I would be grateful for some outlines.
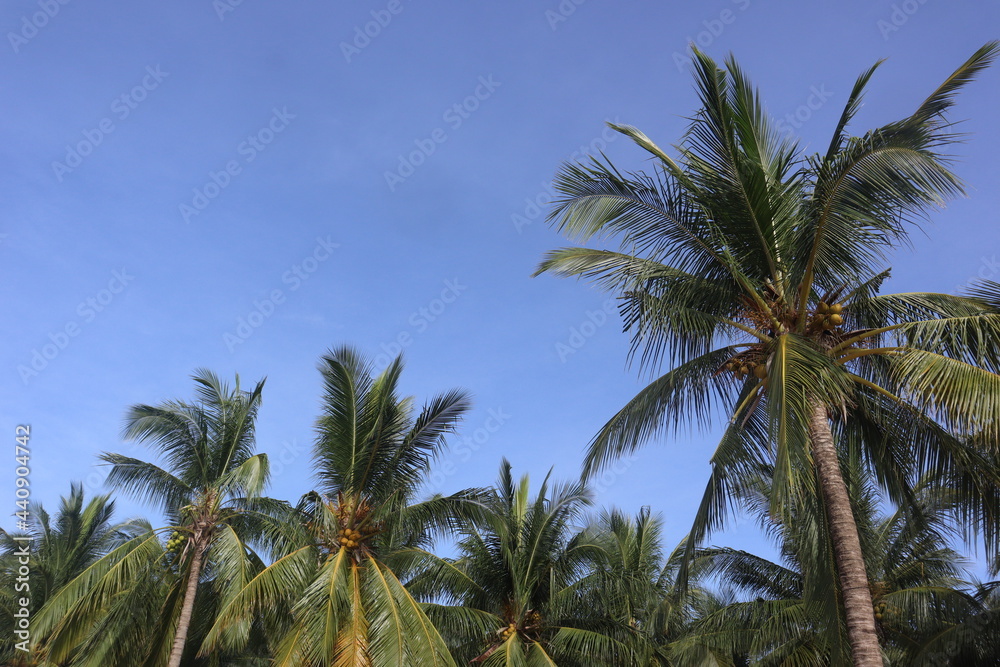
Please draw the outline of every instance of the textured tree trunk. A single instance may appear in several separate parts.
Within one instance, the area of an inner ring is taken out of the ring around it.
[[[169,660],[168,667],[180,667],[184,649],[193,613],[195,599],[200,576],[205,545],[202,544],[202,539],[199,535],[192,543],[194,548],[183,604]]]
[[[845,610],[848,638],[855,667],[884,667],[876,628],[872,598],[858,532],[845,482],[841,471],[825,405],[815,403],[808,427],[814,461],[829,521],[832,545]]]

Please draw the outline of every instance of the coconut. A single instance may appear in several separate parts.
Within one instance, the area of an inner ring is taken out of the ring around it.
[[[833,326],[837,326],[841,325],[844,321],[842,316],[838,314],[830,315],[829,320]]]
[[[759,364],[754,367],[754,375],[759,379],[763,379],[767,377],[767,369],[765,364]]]

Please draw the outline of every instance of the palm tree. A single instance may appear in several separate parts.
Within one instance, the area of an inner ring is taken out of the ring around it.
[[[893,503],[906,505],[915,475],[934,470],[940,479],[958,474],[966,501],[963,517],[986,533],[990,550],[998,546],[996,479],[979,469],[985,443],[996,442],[1000,419],[1000,285],[985,282],[967,296],[921,293],[879,295],[886,254],[904,241],[930,208],[963,190],[941,150],[957,140],[945,117],[958,91],[997,56],[997,42],[983,46],[907,117],[854,138],[845,134],[878,63],[857,78],[826,154],[807,156],[777,130],[744,72],[731,57],[723,68],[695,49],[694,60],[701,105],[674,160],[636,128],[612,125],[654,156],[657,175],[623,174],[608,162],[565,165],[555,181],[560,197],[549,218],[563,233],[584,239],[617,237],[622,251],[571,247],[551,252],[538,270],[588,278],[621,295],[621,311],[642,363],[654,368],[665,361],[674,367],[651,383],[609,421],[591,443],[585,465],[585,475],[643,444],[650,436],[689,421],[705,426],[718,410],[732,417],[712,458],[713,471],[688,542],[689,557],[708,532],[724,522],[731,487],[741,475],[774,465],[772,512],[785,518],[795,499],[812,492],[822,494],[854,661],[860,667],[882,664],[868,580],[848,494],[838,464],[834,432],[864,448],[867,463]]]
[[[59,510],[53,518],[41,504],[34,504],[29,511],[29,529],[26,533],[10,534],[0,528],[5,553],[17,547],[13,542],[16,538],[28,538],[32,543],[32,604],[39,609],[49,597],[101,556],[141,531],[145,521],[131,520],[116,524],[112,523],[115,505],[109,494],[95,496],[86,502],[82,483],[72,483],[69,495],[61,498]]]
[[[53,518],[41,504],[32,504],[29,510],[29,527],[25,533],[10,533],[0,528],[0,577],[5,621],[14,619],[15,600],[24,597],[30,598],[29,612],[33,617],[55,593],[103,555],[141,532],[145,522],[132,520],[116,524],[112,523],[115,506],[109,495],[95,496],[86,502],[82,484],[72,483],[69,496],[62,497],[59,509]],[[26,544],[30,544],[30,594],[25,594],[23,587],[18,586],[18,570],[21,563],[18,555]],[[15,656],[12,624],[4,634],[0,660],[14,660]]]
[[[255,454],[255,422],[264,381],[257,383],[249,393],[241,389],[238,376],[232,389],[207,369],[195,372],[196,402],[168,401],[158,406],[136,405],[128,410],[124,437],[147,444],[162,456],[165,466],[109,452],[100,457],[111,466],[107,484],[162,507],[171,525],[159,531],[150,530],[114,550],[88,568],[55,596],[38,622],[54,629],[50,650],[54,660],[64,659],[84,638],[88,642],[85,656],[105,655],[136,664],[136,636],[109,631],[108,622],[136,617],[156,625],[144,638],[142,660],[151,665],[180,666],[193,622],[199,584],[208,568],[218,586],[239,587],[264,564],[248,545],[248,540],[265,538],[268,530],[275,534],[283,504],[260,496],[268,477],[268,462],[265,454]],[[165,549],[159,534],[172,532]],[[134,631],[139,623],[126,623]]]
[[[503,460],[495,491],[481,514],[459,523],[458,560],[434,563],[413,583],[412,591],[430,601],[428,613],[452,644],[457,662],[488,667],[512,667],[522,665],[557,665],[568,667],[598,664],[631,665],[636,657],[623,640],[634,638],[627,620],[606,611],[607,601],[593,605],[594,582],[587,579],[600,549],[590,533],[573,531],[573,523],[590,503],[590,494],[581,483],[549,487],[547,476],[532,499],[527,474],[515,483],[508,462]]]
[[[287,666],[382,667],[392,665],[454,665],[445,643],[416,600],[400,580],[431,555],[426,550],[435,531],[476,507],[478,494],[472,491],[415,502],[415,497],[434,460],[470,405],[468,394],[456,389],[432,398],[418,414],[413,399],[400,397],[397,389],[404,363],[399,356],[376,376],[372,365],[350,347],[340,347],[325,355],[320,362],[325,391],[314,454],[319,487],[299,502],[300,528],[296,542],[224,604],[204,646],[205,653],[219,647],[240,647],[247,638],[246,625],[256,615],[263,615],[269,631],[276,635],[275,665]]]
[[[782,562],[775,562],[744,551],[723,547],[698,550],[703,575],[715,575],[722,585],[743,597],[703,617],[682,644],[687,648],[709,646],[729,656],[751,656],[755,664],[850,664],[849,643],[843,635],[844,620],[838,606],[828,548],[823,539],[823,512],[816,498],[808,498],[795,510],[793,523],[775,525],[768,517],[771,480],[763,476],[740,492],[744,503],[777,543]],[[947,545],[950,531],[946,505],[918,485],[915,505],[882,516],[881,499],[857,461],[841,458],[869,573],[877,626],[891,664],[926,664],[930,655],[946,645],[965,652],[976,643],[972,634],[955,631],[980,612],[982,607],[967,584],[963,558]]]
[[[938,651],[929,651],[928,659],[940,664],[951,658],[953,664],[971,667],[995,667],[1000,650],[1000,581],[993,581],[977,585],[974,590],[974,596],[979,605],[978,613],[970,616],[946,632],[940,634],[934,648]]]
[[[588,528],[586,541],[594,547],[590,557],[589,571],[578,586],[584,597],[583,605],[607,616],[613,628],[625,629],[614,636],[632,646],[637,656],[637,664],[647,667],[664,667],[675,664],[672,655],[672,645],[687,633],[695,612],[709,601],[709,594],[699,587],[688,587],[682,591],[673,585],[683,558],[683,542],[668,554],[664,553],[661,542],[663,521],[644,506],[634,518],[616,510],[602,511],[595,522]],[[703,655],[689,660],[692,665],[703,661]]]

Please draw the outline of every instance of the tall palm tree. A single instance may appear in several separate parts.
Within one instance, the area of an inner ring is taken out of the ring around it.
[[[117,613],[155,619],[157,626],[144,640],[143,663],[179,667],[184,656],[196,606],[198,587],[209,564],[218,583],[238,587],[263,563],[247,544],[275,526],[283,504],[260,497],[268,479],[268,462],[265,454],[255,454],[255,423],[264,382],[258,382],[249,393],[241,389],[238,376],[232,389],[208,370],[195,373],[195,402],[169,401],[157,406],[135,405],[128,410],[124,437],[149,445],[163,459],[164,466],[119,454],[106,453],[100,458],[112,466],[106,483],[160,507],[172,525],[162,531],[147,531],[96,562],[55,597],[40,622],[54,628],[53,659],[63,659],[75,647],[84,627],[90,629],[88,654],[97,654],[95,642],[123,660],[137,661],[136,646],[123,646],[136,639],[106,632],[108,619],[116,619],[115,607],[128,597],[132,606]],[[161,532],[173,533],[166,552],[157,533]]]
[[[606,601],[594,606],[594,582],[586,580],[600,549],[591,533],[574,531],[574,523],[590,503],[590,494],[582,483],[550,486],[547,478],[532,498],[527,474],[515,483],[509,462],[503,460],[495,490],[482,513],[459,523],[459,556],[455,561],[434,563],[414,582],[413,591],[431,601],[428,612],[452,643],[457,662],[488,667],[514,667],[524,665],[557,665],[571,667],[597,664],[634,665],[635,656],[626,642],[631,628],[623,618],[608,611]]]
[[[41,504],[32,504],[29,511],[29,527],[25,533],[10,533],[0,528],[0,589],[5,622],[14,620],[15,600],[26,596],[30,601],[29,611],[33,617],[56,592],[106,553],[143,531],[144,523],[136,519],[113,524],[115,504],[109,495],[97,495],[86,501],[82,484],[72,483],[69,495],[61,498],[59,510],[53,517]],[[26,544],[30,544],[30,594],[23,594],[24,588],[18,585],[18,572],[21,561],[18,555]],[[0,660],[15,660],[13,625],[0,641]]]
[[[718,547],[699,550],[698,558],[704,575],[714,575],[721,584],[741,594],[741,598],[703,617],[683,643],[685,648],[709,645],[731,656],[751,656],[755,664],[850,664],[849,644],[843,635],[844,619],[838,608],[828,545],[823,544],[823,512],[816,498],[808,498],[796,509],[793,523],[776,525],[768,519],[770,480],[763,477],[741,493],[744,503],[777,543],[781,557],[781,563],[737,549]],[[918,486],[915,506],[882,515],[882,501],[856,461],[842,459],[870,578],[878,631],[891,664],[926,664],[930,655],[947,645],[965,653],[976,644],[973,634],[955,632],[982,610],[967,581],[963,558],[947,545],[951,529],[945,504]]]
[[[468,394],[457,389],[435,396],[417,413],[413,398],[399,396],[398,387],[404,364],[399,356],[376,376],[373,366],[350,347],[340,347],[323,356],[320,365],[325,391],[314,452],[319,489],[306,495],[299,504],[300,526],[298,537],[276,560],[224,604],[203,648],[206,653],[219,647],[239,647],[248,639],[247,623],[260,614],[277,638],[274,664],[291,667],[378,667],[420,665],[430,667],[454,664],[440,635],[400,579],[431,555],[426,550],[435,531],[477,506],[477,491],[415,501],[432,463],[470,405]]]
[[[689,551],[725,519],[729,488],[743,472],[774,465],[773,513],[780,516],[803,494],[822,494],[854,661],[860,667],[883,664],[863,554],[837,457],[835,431],[865,447],[865,459],[893,502],[906,504],[915,474],[935,469],[941,478],[958,474],[968,501],[963,517],[987,532],[990,549],[998,545],[996,484],[978,469],[984,443],[995,442],[1000,426],[1000,285],[985,282],[967,296],[921,293],[879,295],[886,254],[904,242],[930,208],[963,190],[942,150],[957,140],[946,115],[957,92],[998,55],[997,42],[983,46],[907,117],[853,138],[846,132],[878,63],[857,78],[826,154],[807,156],[777,130],[744,72],[731,57],[722,69],[704,53],[693,52],[701,105],[674,159],[636,128],[612,125],[654,156],[657,175],[623,174],[608,162],[565,165],[555,181],[560,194],[549,219],[564,233],[581,238],[617,238],[621,250],[566,248],[550,253],[538,270],[588,278],[621,295],[622,314],[642,362],[654,368],[665,361],[674,367],[651,383],[610,420],[591,443],[585,465],[586,474],[644,443],[651,435],[690,420],[704,426],[718,409],[732,417],[712,458],[713,470],[688,545]]]

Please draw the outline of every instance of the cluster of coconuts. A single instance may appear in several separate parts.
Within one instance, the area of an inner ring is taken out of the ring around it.
[[[728,362],[725,366],[726,370],[732,371],[738,380],[750,374],[754,375],[760,380],[766,379],[767,375],[766,363],[756,363],[737,360]]]
[[[166,544],[167,551],[174,553],[179,552],[182,548],[186,541],[186,538],[181,533],[174,531]]]
[[[505,641],[517,632],[517,627],[515,623],[511,622],[511,623],[500,631],[501,639]]]
[[[817,306],[814,318],[814,324],[823,330],[831,330],[836,328],[842,324],[844,320],[842,315],[843,305],[838,303],[830,305],[821,301]]]
[[[875,617],[877,620],[881,620],[886,612],[887,606],[885,602],[880,602],[875,605]]]
[[[341,545],[347,548],[354,548],[359,546],[360,542],[369,535],[350,528],[344,528],[339,531],[338,536],[338,540]]]

